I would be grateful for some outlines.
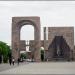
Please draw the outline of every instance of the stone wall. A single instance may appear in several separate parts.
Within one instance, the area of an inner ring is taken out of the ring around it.
[[[75,56],[74,43],[74,27],[48,27],[48,40],[46,40],[44,39],[44,46],[45,50],[48,50],[49,45],[50,45],[55,37],[56,36],[63,36],[63,37],[66,41],[70,48],[70,58],[72,58],[72,56],[75,60]],[[46,37],[46,33],[45,35],[46,31],[44,29],[44,38],[47,38]],[[46,29],[46,28],[47,27],[43,28]],[[52,54],[51,52],[50,55]],[[48,53],[48,52],[47,51],[47,53]],[[46,54],[46,56],[47,56],[47,55]]]

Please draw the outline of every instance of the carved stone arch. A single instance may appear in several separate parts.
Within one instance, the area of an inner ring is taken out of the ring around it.
[[[20,47],[19,49],[20,45],[20,31],[22,27],[22,26],[26,25],[30,25],[34,26],[34,36],[35,44],[35,48],[34,57],[35,61],[40,61],[40,50],[39,52],[40,48],[39,50],[40,46],[40,18],[38,17],[13,17],[12,20],[12,55],[15,59],[16,61],[19,57],[19,53],[20,49],[19,51]],[[16,46],[16,47],[15,48],[15,46]]]
[[[36,23],[30,20],[21,20],[21,21],[16,24],[19,25],[20,28],[25,25],[31,25],[35,27],[36,28],[37,28],[36,24],[34,24]]]

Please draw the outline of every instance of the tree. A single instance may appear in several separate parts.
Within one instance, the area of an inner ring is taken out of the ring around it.
[[[10,47],[4,42],[0,41],[0,53],[1,59],[3,56],[3,61],[4,63],[8,62],[9,55],[10,51]]]
[[[25,53],[21,53],[20,58],[22,59],[26,59],[26,55],[28,54]]]
[[[0,63],[2,63],[2,48],[0,46]]]

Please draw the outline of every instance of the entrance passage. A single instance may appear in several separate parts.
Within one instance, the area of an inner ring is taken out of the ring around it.
[[[63,37],[61,36],[55,36],[55,40],[54,38],[55,44],[55,48],[53,57],[56,58],[63,58],[64,56],[63,43],[62,45],[63,41]]]
[[[44,47],[41,47],[40,50],[41,57],[41,61],[44,61],[45,58],[44,57],[45,52]]]
[[[49,46],[48,51],[49,49],[49,53],[48,57],[50,57],[54,60],[69,60],[70,52],[70,48],[63,36],[55,36],[52,42]]]

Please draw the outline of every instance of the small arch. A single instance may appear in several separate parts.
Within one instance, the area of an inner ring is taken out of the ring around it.
[[[44,61],[45,59],[45,51],[44,47],[40,47],[40,51],[41,57],[41,61]]]

